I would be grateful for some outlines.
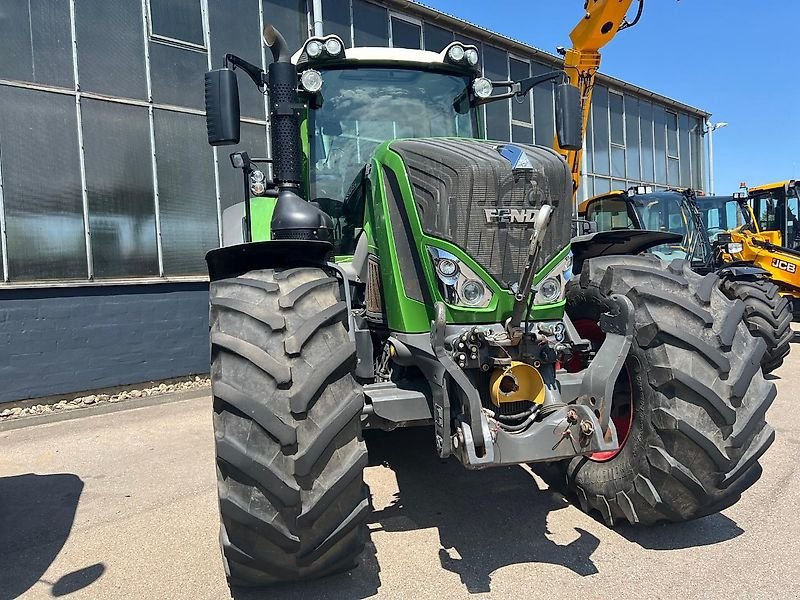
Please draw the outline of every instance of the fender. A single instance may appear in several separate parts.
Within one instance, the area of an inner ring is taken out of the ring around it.
[[[317,240],[273,240],[269,241],[255,242],[223,247],[209,251],[206,256],[210,280],[213,281],[241,275],[252,270],[271,268],[280,268],[300,266],[326,266],[329,257],[332,253],[333,247],[330,242]]]
[[[770,274],[768,271],[751,263],[743,261],[739,261],[725,265],[715,273],[722,279],[732,280],[737,279],[748,279],[769,278]]]
[[[573,270],[576,273],[580,272],[584,261],[591,258],[608,255],[635,255],[662,244],[679,244],[683,239],[683,235],[670,232],[630,229],[598,232],[574,237],[571,242],[574,263]]]

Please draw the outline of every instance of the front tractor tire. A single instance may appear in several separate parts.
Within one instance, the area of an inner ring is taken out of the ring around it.
[[[364,395],[351,374],[356,352],[345,327],[348,307],[338,298],[338,281],[319,268],[299,268],[284,270],[258,270],[236,277],[210,283],[211,365],[222,554],[230,586],[259,586],[319,577],[354,567],[366,541],[365,517],[370,509],[369,493],[362,477],[368,454],[359,429]]]
[[[767,348],[761,362],[764,374],[770,373],[782,365],[785,357],[789,354],[793,333],[791,326],[793,316],[791,304],[788,299],[780,295],[778,286],[766,279],[723,279],[720,286],[721,291],[731,300],[741,300],[745,306],[744,321],[753,336],[759,337],[765,341]]]
[[[765,414],[776,395],[775,386],[765,380],[759,366],[765,343],[751,335],[742,320],[743,303],[727,299],[719,289],[716,275],[699,276],[684,260],[667,264],[649,256],[610,256],[587,260],[578,280],[569,283],[567,312],[574,323],[597,323],[602,313],[612,309],[611,294],[625,294],[634,305],[635,336],[612,403],[612,414],[633,415],[626,420],[619,452],[601,456],[579,457],[557,464],[556,477],[579,502],[584,511],[598,513],[609,526],[623,519],[638,526],[665,521],[682,522],[717,512],[735,503],[743,492],[759,478],[761,470],[758,460],[774,440],[774,431],[765,421]],[[619,402],[628,403],[629,411],[619,411]]]

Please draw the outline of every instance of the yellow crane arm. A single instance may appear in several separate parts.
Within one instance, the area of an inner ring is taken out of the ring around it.
[[[584,136],[586,135],[590,111],[592,91],[596,74],[601,62],[600,49],[613,39],[619,31],[636,23],[641,15],[644,0],[639,0],[639,10],[633,23],[626,22],[626,16],[634,0],[586,0],[584,8],[584,16],[570,34],[572,48],[562,52],[564,56],[564,68],[571,84],[579,88],[582,102]],[[579,186],[582,155],[582,150],[565,150],[560,148],[556,139],[555,147],[562,155],[570,166],[573,179],[573,188],[576,193]]]

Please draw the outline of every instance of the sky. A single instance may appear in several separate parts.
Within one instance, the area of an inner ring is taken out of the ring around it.
[[[602,51],[602,72],[710,112],[712,122],[728,122],[728,126],[713,133],[715,186],[717,195],[735,192],[742,181],[752,185],[800,177],[800,38],[800,0],[646,0],[642,19],[636,27],[620,32]],[[424,4],[551,53],[559,46],[570,47],[569,33],[582,16],[584,0],[421,0]]]

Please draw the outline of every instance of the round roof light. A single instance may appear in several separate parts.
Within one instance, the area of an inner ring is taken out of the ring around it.
[[[322,87],[323,83],[322,75],[317,71],[313,69],[304,70],[301,76],[300,81],[303,89],[313,94],[319,92]]]
[[[464,60],[465,54],[465,50],[463,46],[457,44],[450,47],[448,51],[448,57],[452,60],[456,62],[460,62]]]
[[[475,79],[473,83],[473,91],[476,97],[483,99],[487,98],[492,95],[493,88],[492,84],[490,80],[484,77],[480,77]]]
[[[323,50],[323,43],[318,40],[310,40],[306,46],[306,54],[311,58],[318,58],[322,54]]]
[[[333,56],[339,55],[342,51],[342,45],[340,41],[336,38],[330,38],[325,41],[325,49],[327,53]]]
[[[465,55],[467,62],[470,66],[476,66],[479,60],[479,56],[477,50],[473,48],[470,48],[465,50]]]

